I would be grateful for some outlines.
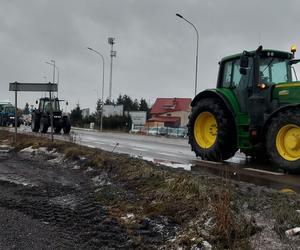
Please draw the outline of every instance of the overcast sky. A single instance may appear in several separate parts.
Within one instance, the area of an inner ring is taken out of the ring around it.
[[[86,49],[87,45],[102,53],[105,58],[105,99],[108,95],[109,85],[110,47],[107,41],[107,37],[116,37],[114,49],[118,52],[113,62],[113,86],[112,95],[115,100],[119,94],[126,94],[138,99],[143,98],[153,103],[157,97],[193,97],[194,91],[196,40],[196,33],[189,24],[174,15],[178,12],[191,21],[198,28],[200,40],[199,45],[198,91],[215,86],[218,69],[218,61],[226,55],[254,49],[261,43],[265,48],[274,48],[282,50],[289,50],[290,45],[294,43],[300,46],[300,34],[298,30],[300,1],[294,0],[277,1],[265,0],[154,0],[0,0],[0,75],[1,79],[0,92],[0,100],[14,100],[14,94],[8,91],[8,82],[41,82],[52,81],[52,67],[44,61],[55,60],[60,72],[59,97],[68,100],[72,109],[78,101],[82,109],[88,107],[94,110],[97,96],[101,96],[102,74],[102,62],[99,56]],[[19,96],[19,107],[23,108],[26,102],[33,104],[43,93],[29,93],[21,92]]]

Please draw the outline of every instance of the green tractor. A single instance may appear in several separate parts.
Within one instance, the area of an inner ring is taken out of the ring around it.
[[[31,127],[33,132],[37,132],[39,131],[42,133],[47,133],[49,127],[51,127],[51,118],[50,114],[51,108],[50,99],[47,97],[43,97],[45,98],[40,98],[39,102],[39,106],[38,109],[37,109],[32,112],[32,116]],[[69,134],[69,133],[71,129],[71,125],[69,115],[62,112],[60,108],[60,101],[62,101],[57,98],[55,98],[51,100],[52,105],[53,119],[53,126],[54,132],[59,134],[63,129],[64,134]],[[38,101],[35,102],[38,103]]]
[[[256,51],[246,52],[226,57],[221,60],[216,88],[203,91],[198,94],[191,103],[192,109],[189,119],[188,129],[189,133],[189,143],[195,154],[205,160],[212,161],[222,161],[231,158],[239,150],[249,156],[256,158],[268,159],[281,169],[291,172],[300,172],[300,83],[297,78],[293,65],[299,62],[299,58],[294,60],[295,46],[291,46],[291,52],[263,49],[261,45]]]

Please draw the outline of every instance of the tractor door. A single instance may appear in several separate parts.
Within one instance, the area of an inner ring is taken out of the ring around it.
[[[240,71],[240,58],[237,58],[232,60],[224,62],[222,66],[220,67],[223,67],[222,72],[222,78],[220,86],[224,88],[228,88],[232,89],[239,103],[240,107],[240,111],[243,113],[247,113],[248,111],[248,99],[252,92],[252,78],[253,80],[252,73],[252,66],[253,62],[252,58],[249,58],[249,66],[245,75],[241,74]]]

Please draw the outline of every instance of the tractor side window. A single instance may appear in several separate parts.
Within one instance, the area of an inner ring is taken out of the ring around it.
[[[232,77],[233,75],[232,80],[232,86],[233,86],[237,87],[239,84],[241,80],[242,75],[240,73],[240,60],[237,60],[233,61],[233,68]]]
[[[50,112],[50,103],[51,102],[47,101],[45,103],[44,109],[46,112]]]
[[[44,102],[43,100],[40,100],[39,105],[39,110],[43,110]]]
[[[226,88],[229,88],[231,86],[231,82],[232,68],[232,62],[227,62],[224,64],[223,77],[223,81],[222,86]]]
[[[238,58],[237,60],[229,61],[224,64],[223,73],[223,79],[222,86],[225,88],[236,87],[238,86],[242,76],[240,73],[239,68],[240,70],[240,61]]]

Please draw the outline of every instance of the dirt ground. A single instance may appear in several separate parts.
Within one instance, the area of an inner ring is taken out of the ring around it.
[[[244,183],[231,181],[222,176],[214,176],[207,173],[195,173],[153,164],[137,158],[92,149],[64,142],[50,142],[46,139],[32,138],[24,135],[8,154],[3,147],[0,155],[0,249],[7,249],[300,249],[300,235],[288,237],[284,234],[286,230],[300,225],[300,196],[294,192],[282,193],[275,190]],[[0,144],[10,144],[7,135],[0,133]]]

